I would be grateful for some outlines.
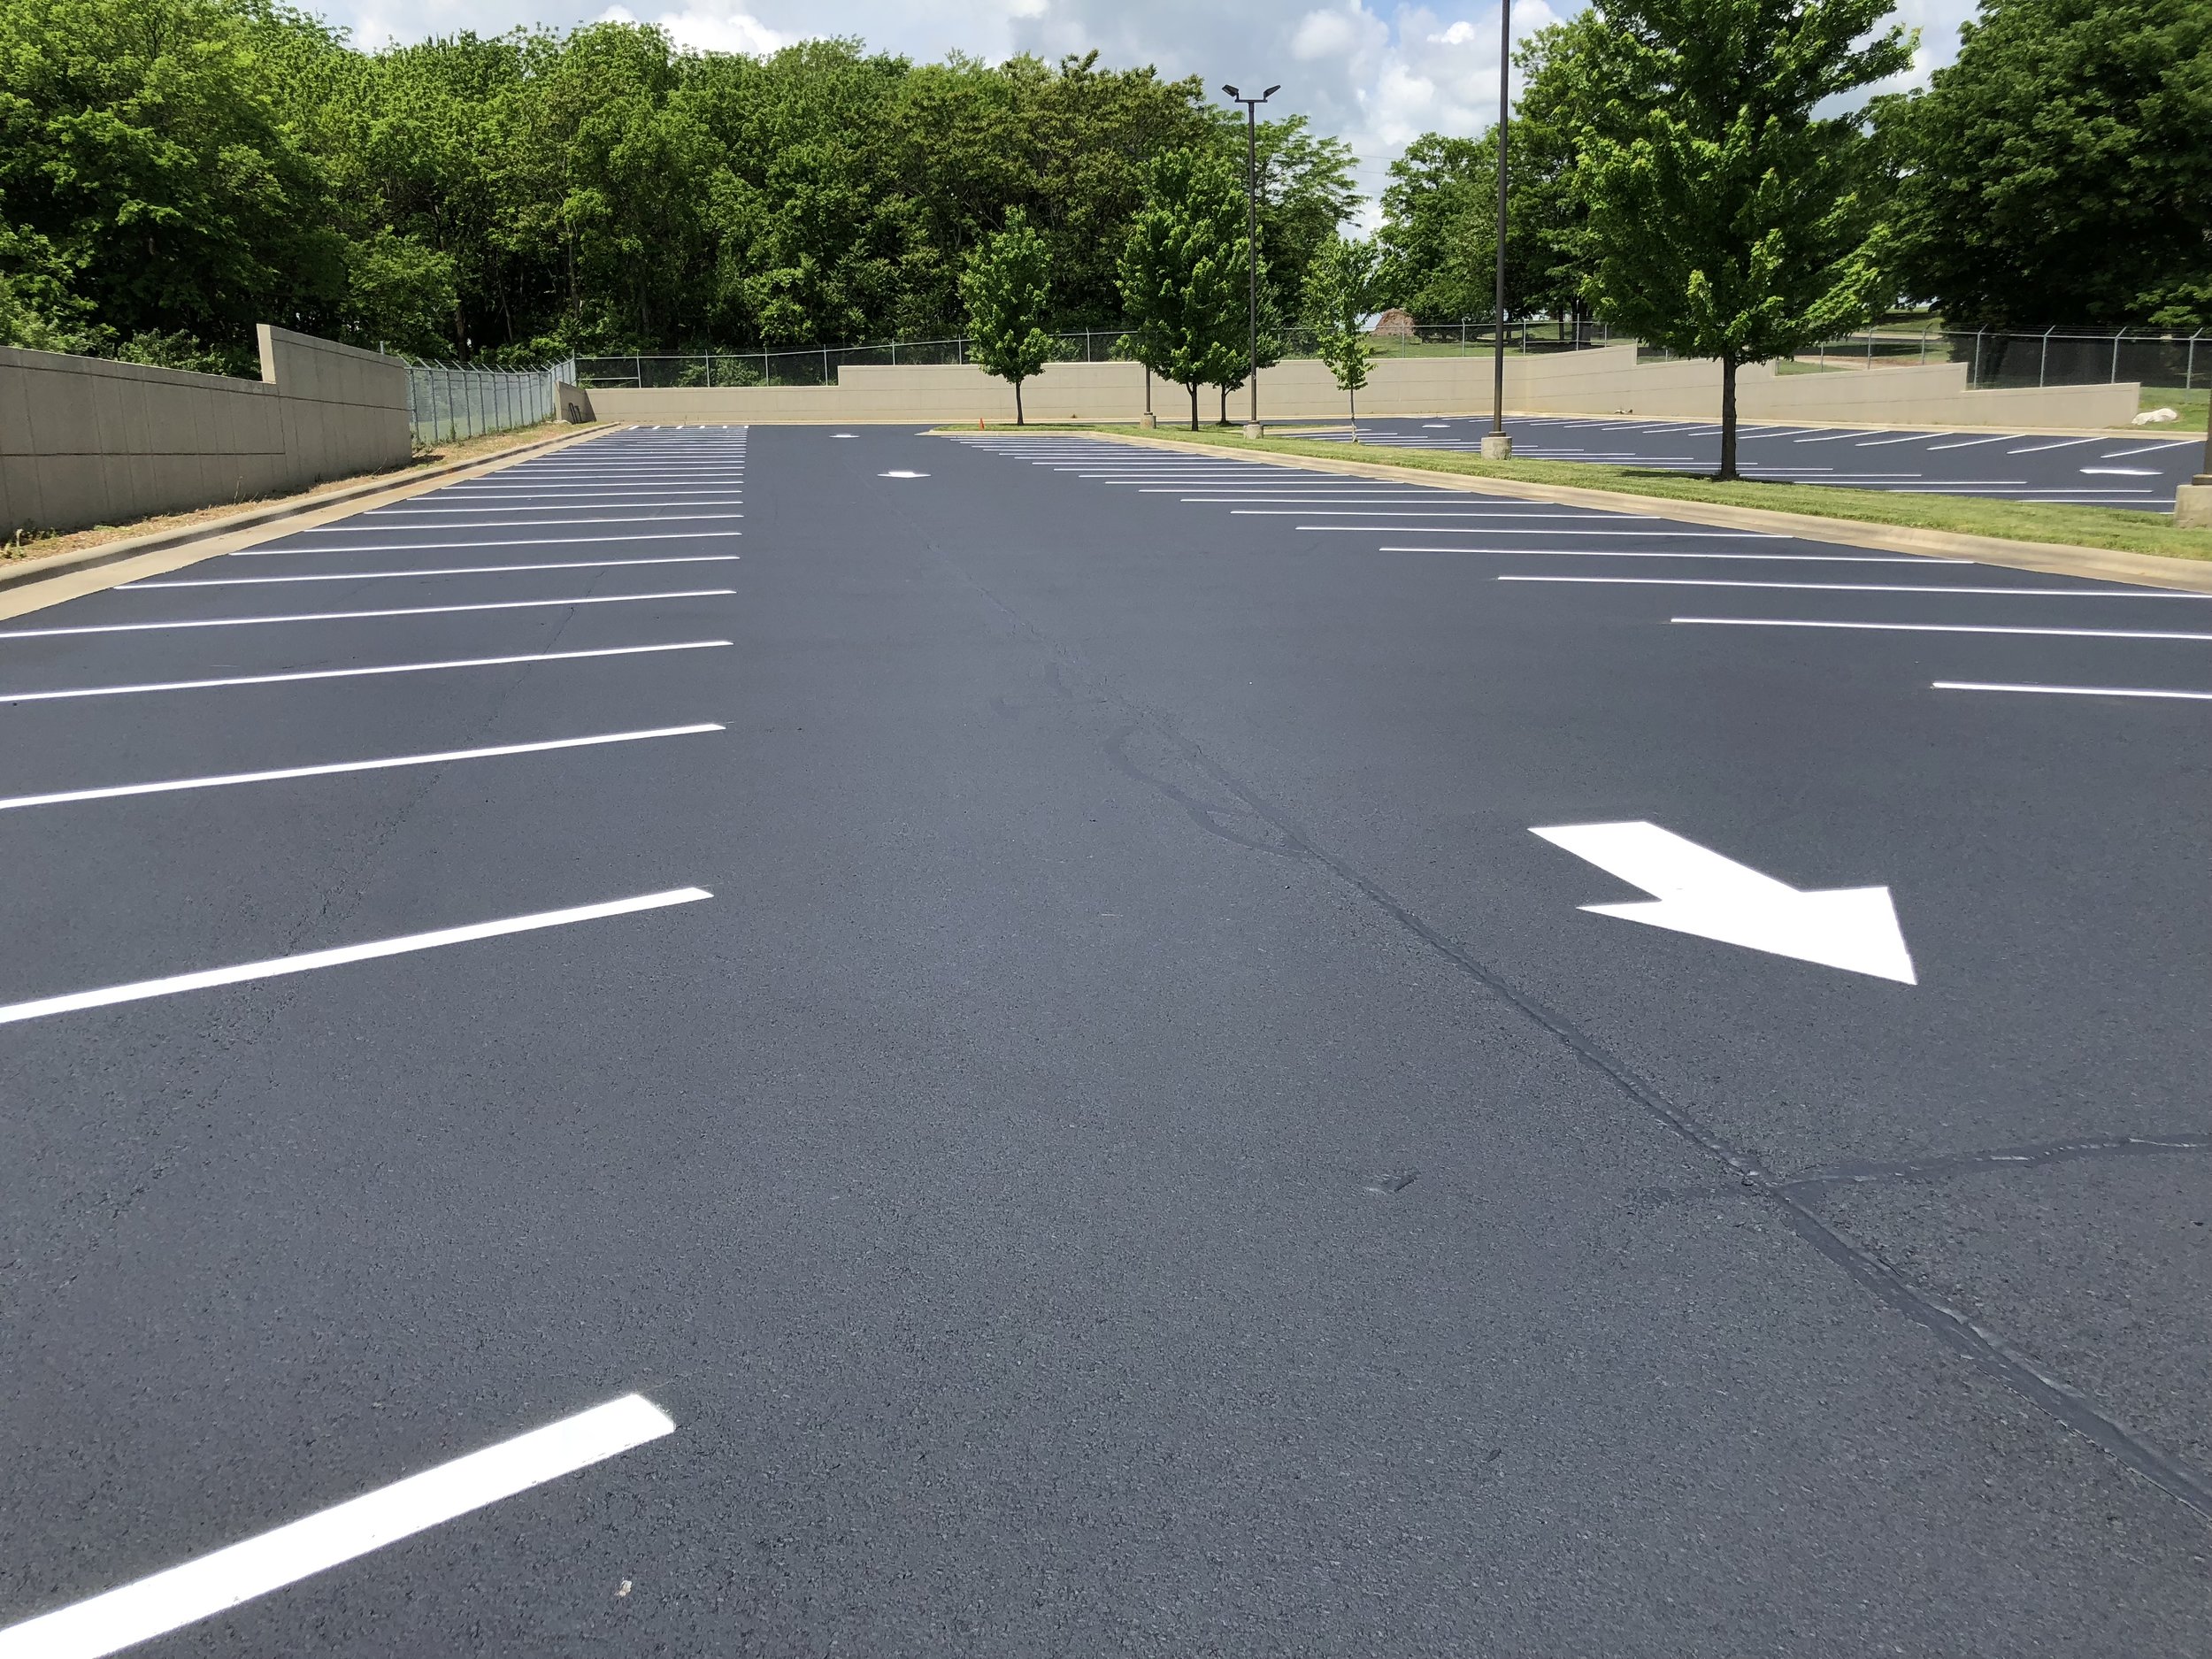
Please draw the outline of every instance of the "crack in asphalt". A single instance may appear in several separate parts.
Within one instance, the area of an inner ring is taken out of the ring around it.
[[[2075,1386],[2045,1371],[1996,1334],[1914,1284],[1881,1256],[1846,1238],[1814,1210],[1811,1195],[1826,1188],[1803,1180],[1778,1180],[1565,1015],[1532,995],[1425,919],[1371,876],[1322,844],[1250,786],[1212,759],[1164,713],[1146,708],[1111,685],[1079,656],[968,572],[933,538],[926,544],[960,578],[1054,659],[1048,674],[1057,692],[1074,697],[1059,671],[1062,664],[1131,720],[1130,729],[1108,745],[1108,757],[1119,770],[1152,786],[1210,834],[1258,850],[1314,861],[1325,868],[1446,962],[1559,1041],[1647,1115],[1734,1176],[1740,1187],[1766,1203],[1793,1234],[1886,1306],[1924,1328],[1953,1353],[2099,1448],[2204,1521],[2212,1522],[2212,1478],[2154,1446]],[[1127,745],[1138,733],[1147,733],[1187,767],[1238,803],[1235,816],[1267,825],[1274,833],[1264,845],[1226,826],[1186,787],[1164,783],[1128,757]]]

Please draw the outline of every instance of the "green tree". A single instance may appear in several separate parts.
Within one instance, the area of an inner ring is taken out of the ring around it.
[[[1718,358],[1722,372],[1720,479],[1736,478],[1736,381],[1741,364],[1768,360],[1869,320],[1882,287],[1883,235],[1860,185],[1869,147],[1863,117],[1816,117],[1815,107],[1902,70],[1909,64],[1910,40],[1900,28],[1873,35],[1892,0],[1599,0],[1571,28],[1563,76],[1572,86],[1564,113],[1578,149],[1574,188],[1588,207],[1586,291],[1601,314],[1644,340],[1686,356]]]
[[[1426,319],[1489,317],[1494,308],[1497,149],[1495,128],[1474,139],[1425,133],[1391,165],[1380,235],[1386,255],[1384,297]],[[1575,145],[1561,118],[1563,104],[1571,104],[1578,76],[1573,57],[1574,25],[1549,27],[1522,44],[1517,52],[1523,89],[1509,126],[1506,302],[1509,317],[1579,315],[1584,278],[1580,236],[1586,214],[1573,188]]]
[[[1318,250],[1309,266],[1304,287],[1305,319],[1315,337],[1317,353],[1340,389],[1347,391],[1354,442],[1357,442],[1356,393],[1365,387],[1375,349],[1364,321],[1374,310],[1382,259],[1376,242],[1333,237]]]
[[[1876,119],[1901,172],[1893,204],[1901,273],[1909,290],[1935,303],[1954,327],[2145,323],[2186,329],[2212,326],[2212,10],[2200,0],[1984,0],[1978,20],[1966,25],[1957,61],[1935,74],[1926,93],[1879,101]]]
[[[1005,230],[987,239],[972,251],[962,283],[976,363],[988,373],[1012,382],[1017,403],[1017,425],[1025,424],[1022,401],[1022,382],[1037,374],[1052,357],[1055,342],[1043,326],[1051,300],[1048,255],[1043,240],[1018,207],[1010,213]]]
[[[1124,351],[1161,378],[1185,388],[1190,400],[1192,431],[1199,429],[1198,387],[1241,383],[1247,342],[1248,274],[1244,192],[1225,158],[1211,150],[1187,150],[1169,153],[1155,161],[1147,177],[1147,203],[1131,225],[1118,265],[1120,292],[1133,326],[1122,342]]]

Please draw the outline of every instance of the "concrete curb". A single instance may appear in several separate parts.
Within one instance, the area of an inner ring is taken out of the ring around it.
[[[2062,544],[2047,544],[1750,508],[1694,503],[1600,489],[1530,483],[1379,463],[1308,457],[1094,430],[1087,435],[1134,446],[1229,455],[1273,465],[1397,481],[1409,481],[1482,495],[1644,514],[1676,521],[1720,527],[1769,531],[1809,541],[1870,549],[1959,557],[2002,567],[2192,592],[2212,593],[2212,563]]]
[[[315,496],[258,508],[225,518],[26,563],[12,571],[0,566],[0,618],[15,617],[133,580],[176,569],[358,512],[371,506],[403,500],[466,477],[489,472],[526,457],[623,429],[628,423],[600,423],[473,459],[441,465],[397,480],[383,476]]]
[[[403,481],[384,473],[335,489],[267,504],[201,523],[115,541],[66,554],[0,565],[0,589],[54,578],[102,565],[318,511],[386,492],[397,492],[430,480],[442,481],[462,472],[591,435],[603,428],[595,426],[589,433],[567,432],[466,461],[451,462],[408,474]]]

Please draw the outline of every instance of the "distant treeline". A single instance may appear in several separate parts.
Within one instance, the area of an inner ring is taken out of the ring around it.
[[[253,323],[265,320],[430,357],[509,364],[588,353],[840,344],[962,333],[961,276],[974,249],[1018,214],[1044,241],[1053,325],[1118,326],[1126,314],[1116,272],[1161,157],[1210,152],[1243,177],[1241,114],[1209,104],[1202,83],[1081,58],[918,65],[845,41],[808,42],[764,58],[680,50],[652,27],[610,24],[359,51],[321,21],[267,0],[0,0],[0,341],[211,368],[249,365]],[[1856,258],[1878,265],[1881,291],[1935,305],[1955,327],[2102,324],[2212,326],[2212,6],[2204,0],[1985,0],[1957,59],[1924,94],[1878,98],[1828,142],[1824,191],[1846,188]],[[1590,142],[1685,88],[1612,84],[1653,27],[1638,4],[1601,1],[1523,47],[1524,93],[1512,126],[1508,304],[1515,316],[1606,314]],[[1491,310],[1495,140],[1425,134],[1391,168],[1371,296],[1445,321]],[[1356,208],[1348,148],[1292,119],[1261,127],[1263,320],[1295,319],[1312,261]],[[1798,27],[1826,0],[1701,0],[1674,20],[1691,34]],[[1643,227],[1656,257],[1696,217]]]
[[[180,363],[241,360],[257,320],[443,359],[516,361],[592,352],[835,343],[956,334],[964,322],[957,280],[968,252],[1018,207],[1048,242],[1057,319],[1074,326],[1121,317],[1114,269],[1149,160],[1168,150],[1216,147],[1244,166],[1243,122],[1207,102],[1202,84],[1080,60],[918,65],[843,41],[808,42],[764,58],[680,51],[654,27],[612,24],[359,51],[319,20],[266,0],[8,0],[0,8],[0,338]],[[1264,125],[1263,236],[1279,308],[1292,311],[1307,260],[1355,204],[1348,148],[1293,119]]]

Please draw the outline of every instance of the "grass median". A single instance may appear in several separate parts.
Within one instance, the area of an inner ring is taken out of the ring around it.
[[[1240,432],[1214,428],[1172,430],[1164,426],[1142,435],[1195,447],[1373,464],[1519,483],[1602,490],[1632,495],[1768,511],[1818,518],[2057,545],[2093,548],[2212,562],[2212,530],[2176,527],[2166,513],[2127,509],[2014,502],[1978,497],[1917,495],[1833,486],[1746,480],[1729,482],[1627,465],[1529,460],[1490,462],[1461,452],[1362,445],[1288,437],[1245,438]],[[1127,435],[1131,427],[1102,425],[1026,426],[1025,432],[1090,431]],[[991,430],[1016,431],[1010,423]]]

